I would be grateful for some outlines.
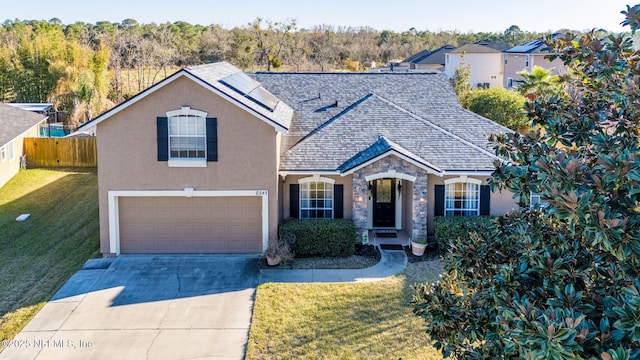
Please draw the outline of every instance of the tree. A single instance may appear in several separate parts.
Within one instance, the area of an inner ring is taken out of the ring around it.
[[[266,71],[271,71],[272,66],[276,68],[280,67],[282,64],[281,54],[284,48],[289,44],[289,40],[292,31],[296,30],[296,24],[295,20],[289,20],[283,23],[277,22],[272,22],[268,20],[263,22],[263,18],[257,18],[254,22],[250,23],[254,41],[256,45],[256,54],[258,62],[266,65]],[[267,26],[263,30],[263,24]]]
[[[524,37],[524,32],[516,25],[512,25],[504,31],[504,38],[506,42],[513,46],[520,44],[524,41],[525,35]]]
[[[462,106],[475,113],[490,119],[504,126],[517,131],[525,130],[528,125],[528,121],[524,111],[525,98],[516,92],[500,88],[490,88],[488,89],[476,89],[464,92],[460,97],[460,101]]]
[[[516,89],[519,93],[532,99],[538,96],[560,94],[562,90],[559,84],[559,76],[555,75],[552,75],[552,69],[546,69],[535,64],[531,73],[525,70],[516,73],[524,78],[521,80],[517,80],[518,85]]]
[[[470,65],[464,62],[464,52],[461,56],[461,60],[460,65],[456,68],[453,76],[450,81],[457,96],[461,98],[463,94],[471,90],[472,86],[470,82],[471,74],[470,69]]]
[[[579,37],[571,34],[550,44],[552,58],[560,58],[569,68],[568,74],[561,77],[562,84],[575,90],[581,97],[561,96],[540,97],[527,105],[528,117],[539,129],[529,131],[525,136],[517,133],[494,135],[496,153],[507,160],[498,163],[490,182],[492,189],[510,189],[523,207],[520,211],[498,218],[488,233],[474,234],[472,243],[453,242],[444,262],[446,271],[441,282],[415,288],[414,312],[425,320],[427,331],[444,355],[462,358],[541,359],[636,359],[640,357],[640,173],[640,93],[637,88],[640,77],[640,53],[632,49],[631,39],[620,34],[599,38],[593,31]],[[626,10],[627,23],[635,31],[640,25],[640,4]],[[538,193],[547,204],[546,208],[532,209],[526,207],[531,193]]]

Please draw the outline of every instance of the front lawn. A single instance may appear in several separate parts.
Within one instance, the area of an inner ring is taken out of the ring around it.
[[[260,285],[257,290],[246,359],[441,359],[439,353],[432,347],[424,329],[423,321],[412,314],[410,303],[411,298],[410,285],[419,282],[436,281],[443,268],[438,260],[410,264],[402,274],[378,282],[351,284],[292,283],[271,283]]]
[[[0,295],[0,339],[5,340],[13,338],[44,305],[69,277],[81,267],[89,258],[99,256],[99,238],[97,174],[95,169],[32,169],[21,171],[0,190]],[[24,222],[16,222],[16,217],[23,213],[30,213],[31,217]]]

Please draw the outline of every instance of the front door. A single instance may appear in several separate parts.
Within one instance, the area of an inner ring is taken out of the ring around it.
[[[384,178],[386,179],[378,179],[374,181],[373,186],[373,227],[395,227],[395,188],[393,179]]]

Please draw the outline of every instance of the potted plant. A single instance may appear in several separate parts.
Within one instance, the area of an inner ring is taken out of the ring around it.
[[[269,266],[273,266],[277,265],[282,261],[287,261],[293,259],[293,254],[289,246],[285,241],[281,240],[275,241],[270,241],[269,245],[265,251],[264,254],[265,257]]]
[[[412,254],[418,256],[422,256],[424,253],[425,249],[427,245],[427,241],[426,238],[417,238],[419,239],[411,240],[411,244]]]

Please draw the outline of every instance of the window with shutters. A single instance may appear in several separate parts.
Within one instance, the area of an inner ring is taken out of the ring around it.
[[[445,181],[445,197],[444,216],[472,216],[480,214],[480,181],[476,179],[470,179],[458,178]]]
[[[313,178],[308,178],[300,179],[299,184],[300,194],[299,198],[300,204],[299,209],[300,215],[299,219],[330,218],[334,218],[334,180],[326,178]]]
[[[217,161],[217,122],[215,118],[207,118],[207,113],[187,107],[165,113],[167,117],[157,118],[158,134],[158,161],[168,161],[169,167],[205,167],[207,161]]]

